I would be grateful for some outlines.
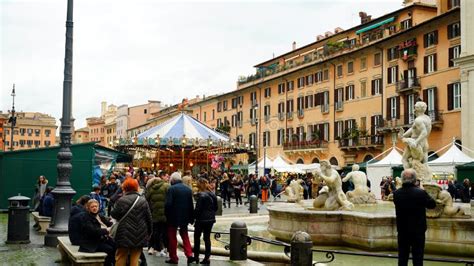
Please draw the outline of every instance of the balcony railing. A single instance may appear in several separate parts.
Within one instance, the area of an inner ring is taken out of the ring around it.
[[[304,116],[304,110],[302,109],[301,109],[297,110],[298,119],[299,118],[303,118]]]
[[[287,119],[289,120],[293,119],[293,112],[289,112],[285,113],[287,114]]]
[[[370,135],[368,136],[356,138],[350,138],[340,139],[339,142],[339,147],[341,150],[356,149],[370,149],[375,148],[375,149],[383,147],[384,142],[384,138],[383,135]]]
[[[377,131],[382,132],[391,132],[401,127],[409,127],[413,122],[415,118],[415,114],[409,114],[407,115],[403,115],[399,117],[401,118],[384,119],[382,124],[377,128]],[[430,110],[425,113],[431,118],[432,123],[432,127],[438,129],[442,127],[443,123],[442,111],[438,110]]]
[[[315,140],[307,140],[301,141],[297,140],[285,142],[283,144],[283,149],[289,151],[287,150],[292,150],[313,149],[327,149],[328,145],[328,141],[322,140],[317,139]]]
[[[283,121],[285,117],[285,113],[278,113],[278,119],[282,121],[282,119]]]
[[[421,88],[420,83],[420,78],[418,77],[414,77],[410,78],[406,78],[397,82],[396,87],[396,92],[400,93],[401,92],[408,92],[416,89],[420,89]]]

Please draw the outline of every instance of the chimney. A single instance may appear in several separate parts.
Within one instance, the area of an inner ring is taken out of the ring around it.
[[[317,35],[316,40],[319,41],[325,38],[323,35]]]
[[[367,15],[367,13],[365,12],[361,12],[363,11],[359,12],[359,16],[361,20],[361,24],[363,24],[367,23],[371,21],[371,15]]]
[[[326,31],[328,32],[325,32],[325,37],[328,37],[334,34],[330,31]]]
[[[295,40],[292,44],[292,50],[296,50],[296,43]]]
[[[344,31],[342,28],[338,27],[336,27],[334,31],[335,34],[339,33]]]

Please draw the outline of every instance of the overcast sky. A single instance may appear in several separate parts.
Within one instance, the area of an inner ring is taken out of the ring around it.
[[[148,99],[161,101],[167,104],[175,104],[185,97],[191,98],[197,95],[222,93],[235,89],[238,76],[255,73],[254,65],[291,50],[291,43],[296,40],[297,48],[315,41],[315,36],[338,26],[347,29],[360,23],[358,12],[365,11],[375,18],[402,7],[402,0],[269,1],[220,1],[96,0],[78,0],[74,4],[73,114],[77,128],[85,126],[85,118],[100,115],[100,101],[107,101],[116,105],[127,104],[131,106],[145,103]],[[66,0],[0,0],[1,28],[0,53],[0,110],[5,112],[11,108],[11,84],[16,83],[16,94],[15,103],[17,111],[36,111],[49,114],[59,119],[61,115],[65,36]]]

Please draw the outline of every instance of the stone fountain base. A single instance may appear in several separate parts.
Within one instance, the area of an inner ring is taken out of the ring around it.
[[[397,233],[394,207],[392,202],[380,202],[372,205],[358,206],[352,211],[333,211],[311,210],[312,202],[303,200],[302,204],[293,203],[275,204],[267,206],[269,213],[269,222],[268,231],[278,239],[286,241],[290,241],[294,231],[305,231],[310,235],[315,245],[339,245],[359,248],[372,251],[397,250]],[[428,228],[426,235],[425,253],[438,254],[468,257],[474,257],[474,218],[438,218],[427,220]]]

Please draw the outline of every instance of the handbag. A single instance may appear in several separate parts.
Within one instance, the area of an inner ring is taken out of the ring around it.
[[[138,201],[140,197],[139,194],[129,210],[127,212],[122,218],[111,226],[110,231],[110,236],[114,239],[116,236],[117,230],[120,222],[124,220],[124,219],[131,211],[134,207]]]

